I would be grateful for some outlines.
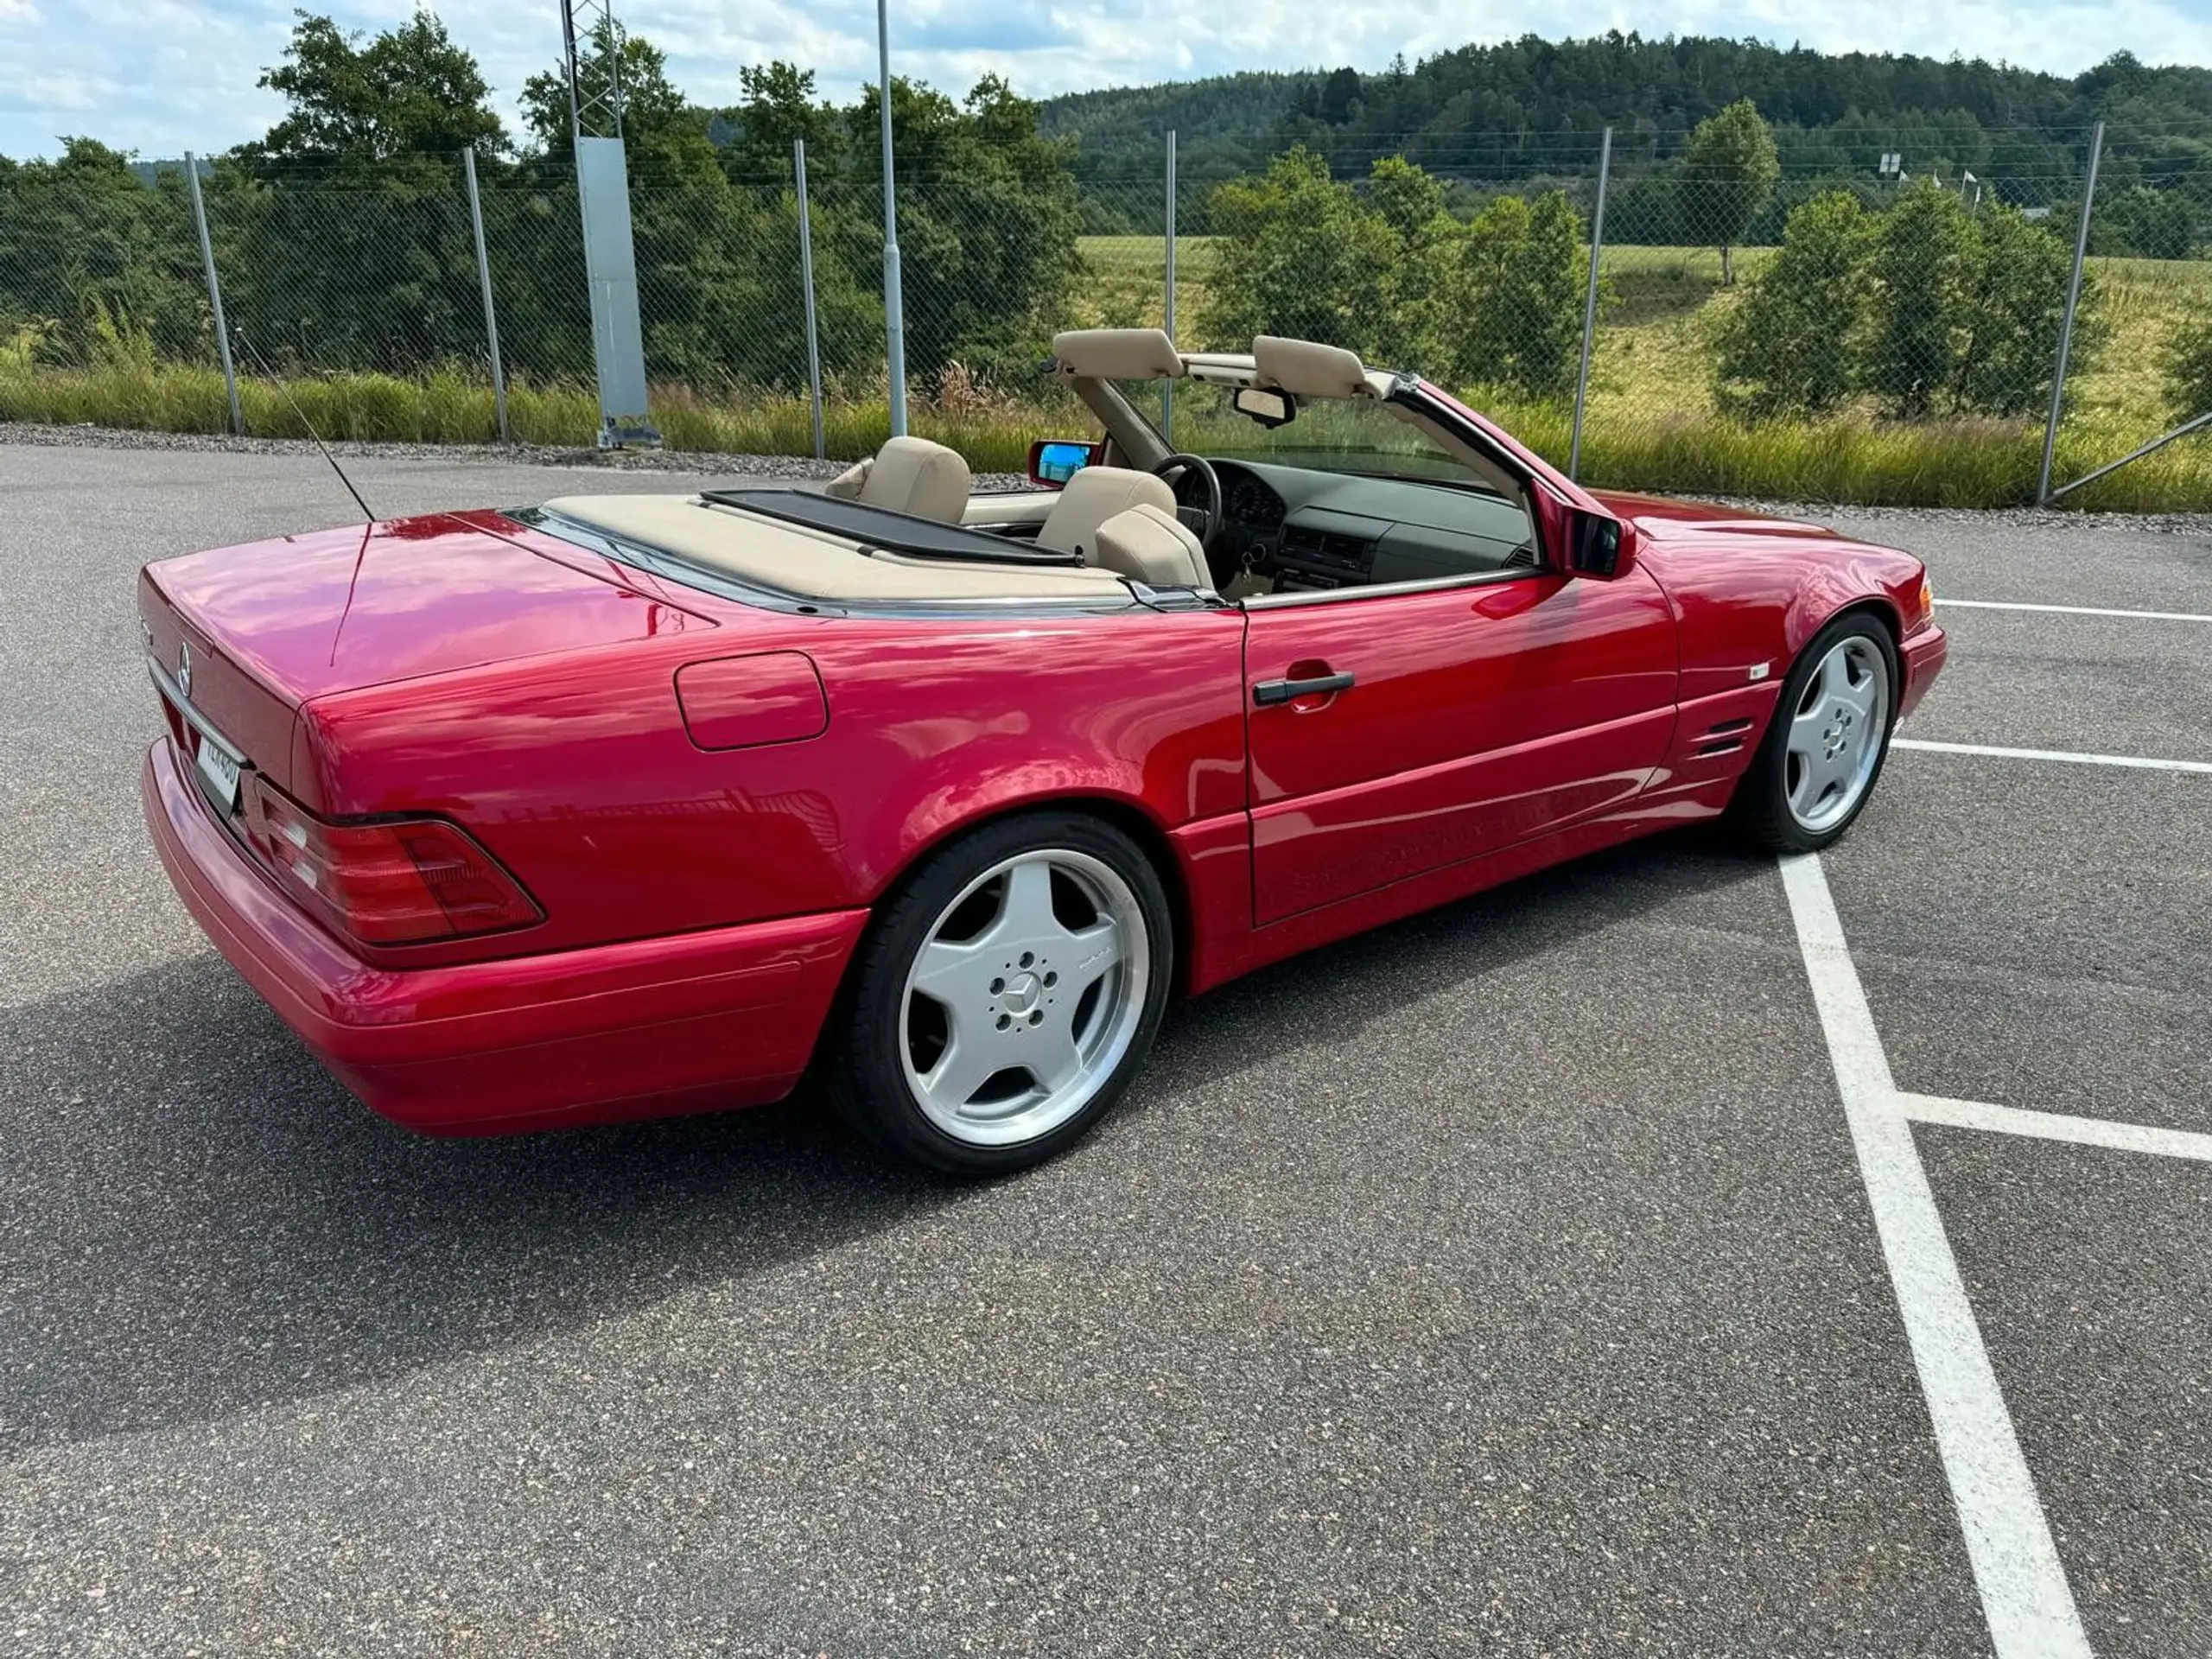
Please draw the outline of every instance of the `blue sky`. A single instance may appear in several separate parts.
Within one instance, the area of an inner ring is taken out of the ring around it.
[[[1398,51],[1413,59],[1472,40],[1622,29],[1747,36],[1821,48],[1984,56],[2071,73],[2125,47],[2146,60],[2212,63],[2212,0],[1951,0],[1938,5],[1873,0],[1653,0],[1630,7],[1602,0],[1557,0],[1540,9],[1487,0],[1250,0],[1201,8],[1167,0],[892,0],[894,68],[957,91],[993,69],[1032,95],[1127,82],[1189,78],[1241,67],[1382,67]],[[277,111],[255,79],[280,56],[292,20],[292,0],[0,0],[0,154],[52,155],[59,135],[86,133],[150,156],[217,150],[265,130]],[[874,0],[627,0],[624,22],[669,49],[675,79],[701,103],[735,101],[739,67],[782,56],[816,68],[824,90],[842,97],[874,72]],[[435,9],[484,67],[505,113],[524,76],[558,57],[556,0],[448,0]],[[327,8],[346,25],[373,31],[405,16],[410,0],[327,0]]]

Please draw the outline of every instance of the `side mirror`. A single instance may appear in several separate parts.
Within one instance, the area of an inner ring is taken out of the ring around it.
[[[1103,459],[1103,444],[1069,440],[1039,440],[1030,446],[1027,474],[1033,484],[1049,489],[1061,488],[1079,469],[1100,463]]]
[[[1232,408],[1264,428],[1271,429],[1287,424],[1296,417],[1298,405],[1294,397],[1279,390],[1247,385],[1236,391],[1231,399]]]
[[[1573,575],[1608,580],[1624,575],[1631,564],[1637,537],[1634,526],[1605,513],[1575,509],[1567,514],[1567,569]]]

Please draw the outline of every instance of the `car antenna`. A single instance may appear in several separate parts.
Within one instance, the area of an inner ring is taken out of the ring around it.
[[[314,427],[283,380],[276,375],[241,326],[233,330],[238,340],[259,367],[264,378],[275,383],[320,452],[367,519],[373,522],[376,517]]]

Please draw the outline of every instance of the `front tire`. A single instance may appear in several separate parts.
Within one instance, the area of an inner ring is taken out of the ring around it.
[[[827,1071],[833,1095],[848,1117],[878,1142],[934,1170],[974,1178],[1007,1173],[1043,1162],[1073,1143],[1109,1110],[1148,1053],[1166,1003],[1173,958],[1173,919],[1157,870],[1135,842],[1110,824],[1081,813],[1043,810],[987,826],[938,851],[918,868],[878,915],[856,960]]]
[[[1898,659],[1891,635],[1878,618],[1861,611],[1837,618],[1821,631],[1801,653],[1786,681],[1760,748],[1738,785],[1731,809],[1740,829],[1757,846],[1775,852],[1815,852],[1831,845],[1844,834],[1869,800],[1885,760],[1896,720]]]

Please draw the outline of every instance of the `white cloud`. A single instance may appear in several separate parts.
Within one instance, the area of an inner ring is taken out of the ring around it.
[[[990,70],[1033,94],[1264,67],[1351,65],[1377,69],[1400,51],[1414,60],[1470,41],[1508,38],[1532,27],[1528,10],[1497,0],[1250,0],[1203,10],[1179,0],[1041,0],[1018,12],[1001,0],[893,0],[893,67],[957,92]],[[0,59],[17,66],[0,85],[0,153],[53,153],[60,133],[85,131],[150,156],[219,149],[265,130],[278,111],[255,80],[282,54],[293,17],[289,0],[0,0]],[[1651,0],[1632,10],[1612,0],[1563,0],[1541,16],[1545,34],[1588,35],[1611,29],[1759,37],[1820,48],[1999,58],[2055,73],[2075,73],[2124,46],[2147,61],[2212,62],[2212,15],[2201,0],[1957,0],[1945,6],[1897,5],[1895,0]],[[825,92],[844,98],[875,73],[874,14],[870,0],[763,0],[739,8],[723,0],[626,0],[624,21],[668,50],[676,81],[701,103],[734,102],[740,67],[783,56],[815,68]],[[555,0],[446,0],[437,7],[455,38],[476,54],[507,110],[525,76],[557,61],[560,34]],[[374,30],[405,18],[413,0],[322,0],[346,26]]]

